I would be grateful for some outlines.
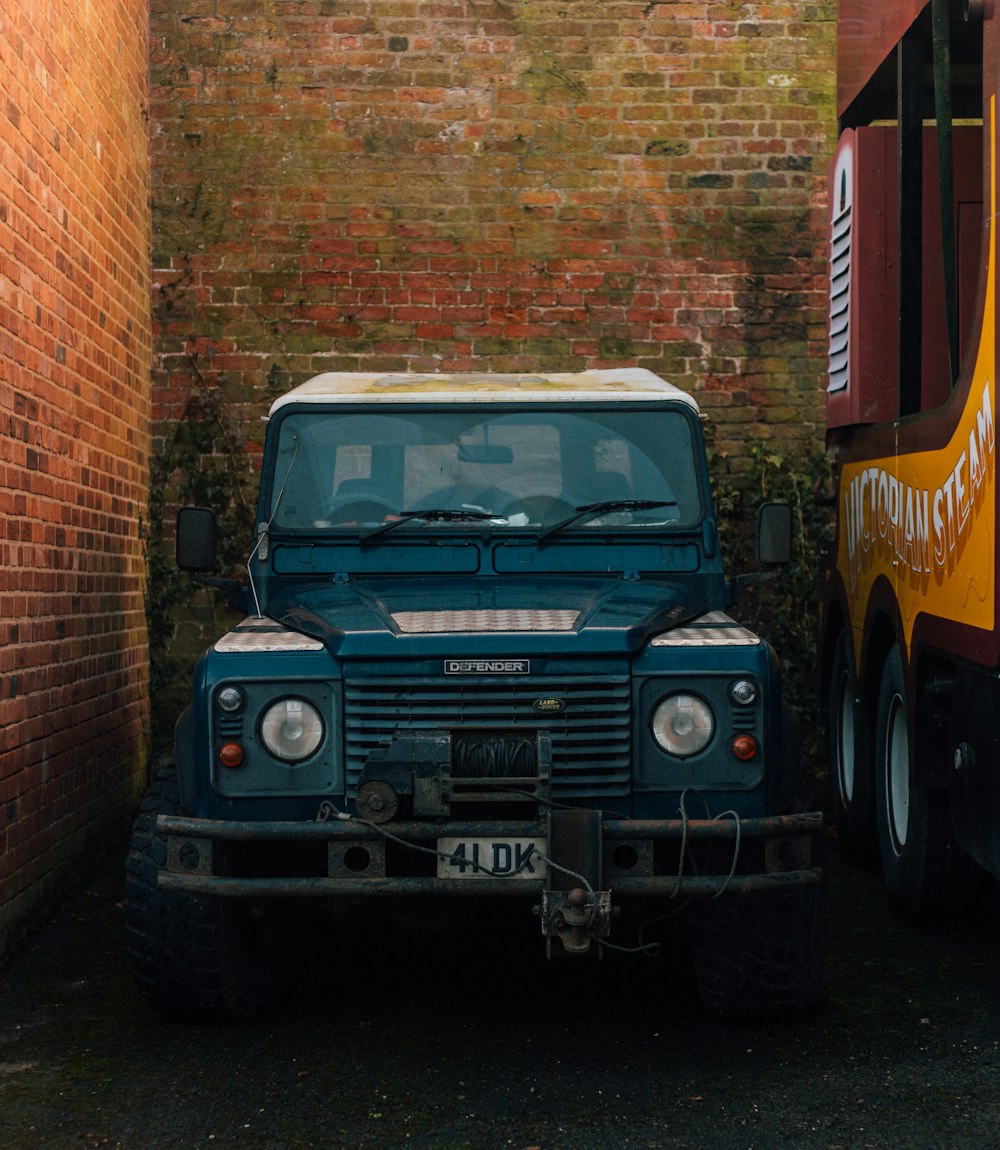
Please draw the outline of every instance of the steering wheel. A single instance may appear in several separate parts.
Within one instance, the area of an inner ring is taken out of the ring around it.
[[[422,497],[409,510],[419,510],[423,508],[452,508],[458,510],[466,508],[487,512],[498,516],[502,514],[497,509],[500,505],[513,502],[511,493],[498,488],[481,489],[472,493],[462,487],[453,486],[438,490]]]
[[[388,502],[377,498],[366,498],[350,501],[332,509],[330,515],[331,521],[342,525],[346,524],[377,523],[384,522],[387,516],[398,514],[398,509]]]

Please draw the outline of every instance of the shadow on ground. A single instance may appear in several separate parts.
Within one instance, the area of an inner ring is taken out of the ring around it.
[[[1000,932],[992,905],[941,931],[920,930],[893,917],[873,876],[832,860],[826,999],[816,1018],[802,1024],[727,1027],[702,1017],[684,962],[626,958],[570,967],[543,962],[540,939],[495,934],[472,942],[460,932],[431,937],[374,934],[360,952],[336,944],[318,951],[292,998],[267,1017],[247,1024],[209,1027],[165,1023],[149,1010],[132,983],[123,949],[120,859],[89,880],[0,972],[0,1149],[65,1150],[106,1147],[134,1150],[284,1150],[424,1147],[439,1150],[681,1148],[712,1150],[892,1150],[915,1147],[983,1150],[1000,1124]]]

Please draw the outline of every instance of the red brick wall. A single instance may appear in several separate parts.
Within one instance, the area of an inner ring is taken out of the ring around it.
[[[251,429],[269,393],[325,369],[565,369],[618,364],[644,365],[695,391],[717,424],[720,447],[737,455],[748,434],[814,443],[821,418],[825,169],[834,134],[834,1],[636,0],[189,0],[183,6],[155,0],[152,5],[155,393],[160,431],[182,411],[193,383],[219,386]]]
[[[54,0],[49,4],[6,3],[0,13],[0,654],[0,950],[12,923],[57,886],[84,846],[129,811],[144,768],[148,679],[139,523],[145,505],[148,468],[150,366],[147,87],[147,14],[144,0]]]

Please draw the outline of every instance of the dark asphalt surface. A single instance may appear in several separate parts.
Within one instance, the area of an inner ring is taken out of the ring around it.
[[[122,945],[121,859],[113,858],[14,955],[0,974],[0,1149],[5,1150],[78,1150],[105,1147],[133,1150],[336,1150],[340,1148],[464,1150],[667,1150],[910,1150],[987,1150],[1000,1145],[1000,934],[995,907],[982,907],[974,920],[928,932],[898,921],[887,908],[874,877],[833,862],[826,1001],[807,1024],[722,1026],[702,1017],[683,966],[644,958],[550,967],[539,960],[540,940],[462,943],[461,938],[384,938],[319,980],[304,980],[297,996],[266,1019],[237,1026],[203,1027],[166,1023],[153,1014],[133,987]]]

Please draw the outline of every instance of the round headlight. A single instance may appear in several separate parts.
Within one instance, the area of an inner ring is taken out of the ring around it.
[[[324,735],[322,718],[316,708],[302,699],[287,698],[273,704],[264,712],[261,722],[261,738],[268,751],[276,757],[289,762],[298,762],[311,756],[321,745]]]
[[[653,713],[651,725],[653,735],[659,745],[670,754],[680,757],[689,757],[703,750],[711,740],[715,727],[713,712],[701,698],[685,693],[679,693],[667,697],[660,702]]]

